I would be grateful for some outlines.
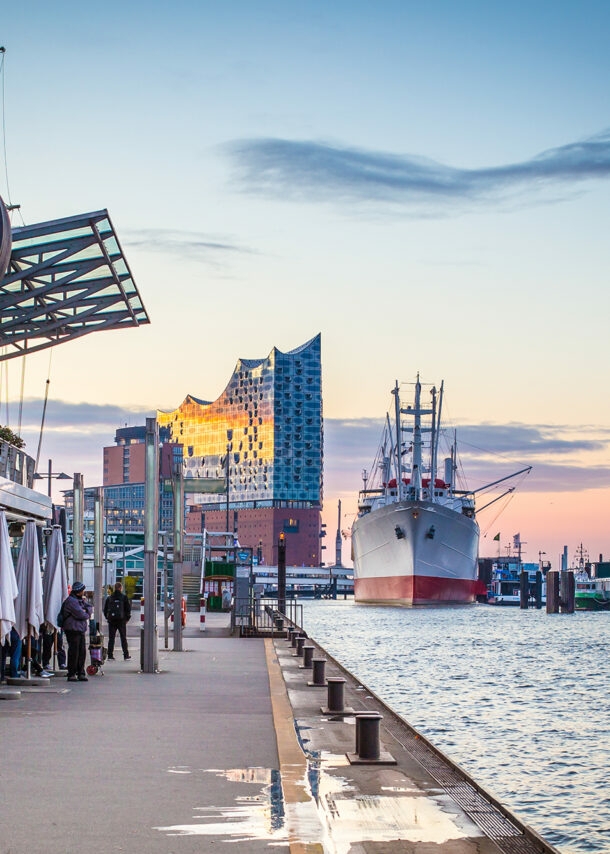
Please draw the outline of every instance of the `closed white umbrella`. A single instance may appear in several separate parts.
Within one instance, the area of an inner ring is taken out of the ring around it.
[[[60,628],[57,624],[57,619],[62,605],[68,595],[67,579],[61,527],[57,524],[53,529],[47,548],[47,555],[43,578],[43,590],[44,620],[48,627],[56,631]]]
[[[37,638],[44,619],[41,571],[38,545],[35,523],[31,520],[27,520],[16,569],[16,578],[19,591],[15,604],[16,620],[16,629],[22,639],[27,638],[27,677],[30,678],[31,666],[31,637]]]
[[[10,640],[10,632],[16,621],[15,608],[15,602],[18,592],[13,561],[10,549],[10,541],[5,511],[0,511],[0,643]]]

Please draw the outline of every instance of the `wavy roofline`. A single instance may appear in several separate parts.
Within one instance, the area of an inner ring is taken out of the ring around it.
[[[234,370],[220,395],[215,400],[211,401],[201,399],[189,393],[185,397],[181,404],[173,409],[167,410],[158,409],[157,412],[167,415],[177,411],[183,406],[191,402],[203,407],[211,405],[217,401],[227,389],[232,377],[241,369],[251,370],[258,367],[266,362],[270,361],[274,354],[278,354],[281,356],[290,356],[297,355],[305,351],[321,340],[321,333],[318,333],[303,344],[285,353],[274,346],[270,352],[266,357],[258,359],[248,359],[238,358]]]

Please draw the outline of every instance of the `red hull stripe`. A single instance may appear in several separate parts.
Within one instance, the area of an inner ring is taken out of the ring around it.
[[[383,577],[354,579],[355,593],[355,601],[386,602],[400,602],[415,605],[441,603],[469,603],[474,601],[480,584],[477,580],[459,579],[419,576],[389,576]]]

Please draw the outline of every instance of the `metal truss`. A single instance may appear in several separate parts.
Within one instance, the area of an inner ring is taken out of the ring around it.
[[[18,228],[12,229],[12,248],[8,270],[0,281],[0,361],[35,352],[96,331],[138,326],[150,322],[106,210],[94,212]]]

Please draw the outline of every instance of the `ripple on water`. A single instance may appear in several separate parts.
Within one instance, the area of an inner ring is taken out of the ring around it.
[[[404,609],[360,606],[344,601],[303,603],[306,631],[383,699],[528,823],[565,854],[610,851],[610,801],[607,797],[607,768],[610,764],[610,693],[607,689],[610,667],[607,651],[610,638],[610,614],[548,615],[543,611],[477,606],[457,608]]]

